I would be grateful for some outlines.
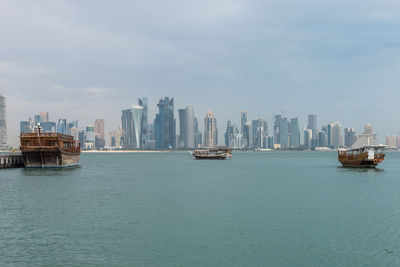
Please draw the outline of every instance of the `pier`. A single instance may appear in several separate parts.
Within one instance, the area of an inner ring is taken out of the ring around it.
[[[19,152],[6,152],[4,153],[0,153],[0,169],[11,168],[19,168],[24,167],[24,165],[21,153]]]

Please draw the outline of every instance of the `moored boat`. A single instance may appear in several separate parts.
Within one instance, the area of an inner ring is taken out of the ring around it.
[[[196,150],[191,153],[193,155],[195,159],[216,159],[223,160],[227,158],[231,158],[232,156],[232,149],[230,148],[211,148],[209,149]]]
[[[385,155],[383,152],[386,146],[382,145],[371,145],[369,146],[365,146],[357,148],[344,150],[338,150],[338,159],[344,167],[372,168],[374,168],[385,159]]]
[[[21,144],[20,148],[22,155],[24,166],[28,168],[51,168],[72,167],[78,165],[80,157],[80,142],[74,140],[73,136],[59,133],[43,133],[39,126],[36,133],[22,133],[20,136],[20,140]]]

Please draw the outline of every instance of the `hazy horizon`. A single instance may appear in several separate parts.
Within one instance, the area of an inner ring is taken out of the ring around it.
[[[137,104],[137,97],[149,96],[149,121],[153,120],[159,98],[166,96],[175,98],[175,110],[192,104],[202,130],[203,120],[207,110],[213,110],[217,118],[220,144],[228,117],[235,124],[239,124],[240,110],[247,110],[251,120],[260,117],[268,120],[270,134],[272,115],[283,111],[287,118],[298,117],[300,130],[306,126],[308,113],[318,114],[318,128],[327,123],[337,120],[344,127],[354,127],[359,134],[366,123],[371,122],[382,144],[386,135],[399,133],[400,129],[397,119],[399,109],[396,101],[400,95],[398,88],[400,57],[399,48],[400,4],[396,1],[336,1],[332,3],[317,1],[214,1],[188,2],[175,0],[169,1],[120,1],[116,3],[97,1],[55,1],[45,0],[37,2],[0,0],[0,32],[2,39],[0,46],[0,88],[6,98],[9,140],[11,145],[18,145],[19,123],[42,111],[48,111],[53,122],[60,118],[78,119],[81,127],[99,118],[105,119],[106,134],[120,125],[121,110]]]

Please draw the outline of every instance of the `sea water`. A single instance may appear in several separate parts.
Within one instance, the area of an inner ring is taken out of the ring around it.
[[[188,152],[158,153],[109,153],[81,155],[80,167],[71,169],[14,169],[0,170],[0,266],[400,266],[400,153],[388,153],[385,161],[376,169],[365,170],[341,168],[335,152],[233,152],[233,159],[224,161],[194,160]]]

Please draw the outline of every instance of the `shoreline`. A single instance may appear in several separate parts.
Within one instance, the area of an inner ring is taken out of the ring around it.
[[[85,151],[81,151],[82,154],[87,153],[167,153],[174,152],[171,150],[119,150],[121,151],[115,150],[87,150]]]

